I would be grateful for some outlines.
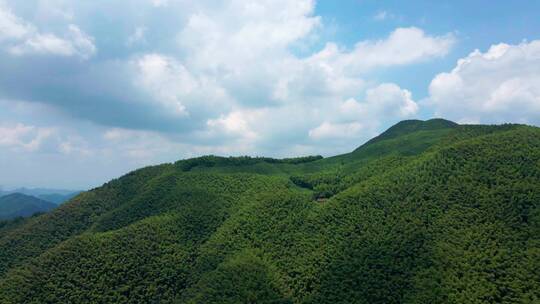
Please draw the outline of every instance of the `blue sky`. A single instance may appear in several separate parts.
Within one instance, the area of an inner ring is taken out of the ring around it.
[[[313,154],[332,155],[348,152],[402,119],[442,117],[462,123],[495,123],[514,122],[540,125],[540,1],[440,1],[294,0],[227,1],[141,0],[130,1],[0,0],[0,185],[84,189],[95,186],[138,167],[207,154],[286,157]]]
[[[415,26],[424,29],[430,33],[444,34],[452,31],[459,40],[450,53],[436,62],[414,67],[415,78],[407,77],[411,67],[407,67],[402,71],[387,73],[385,79],[398,81],[420,96],[425,96],[431,79],[438,73],[452,69],[458,59],[466,56],[474,49],[487,50],[491,45],[499,43],[518,44],[524,40],[534,40],[540,38],[540,1],[489,1],[485,0],[467,1],[458,0],[454,1],[406,1],[342,0],[337,6],[334,1],[318,1],[316,12],[326,19],[334,21],[339,29],[333,38],[349,45],[366,38],[375,39],[380,38],[397,27]],[[382,20],[373,19],[379,14],[386,17]]]

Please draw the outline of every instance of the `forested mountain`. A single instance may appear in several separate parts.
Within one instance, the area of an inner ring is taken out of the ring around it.
[[[439,119],[427,121],[408,121],[400,123],[351,153],[328,158],[308,157],[294,159],[201,157],[140,169],[79,195],[51,212],[0,228],[0,303],[540,303],[540,129],[523,125],[460,125]]]
[[[4,220],[19,217],[27,217],[40,212],[46,212],[56,207],[56,205],[51,202],[47,201],[31,196],[19,193],[13,193],[0,197],[0,220]]]

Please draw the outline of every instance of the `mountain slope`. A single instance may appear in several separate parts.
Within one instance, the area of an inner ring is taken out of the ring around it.
[[[387,130],[376,137],[370,140],[365,144],[363,146],[369,145],[377,142],[394,138],[402,136],[408,134],[420,131],[432,131],[444,129],[449,129],[457,127],[459,125],[453,122],[443,119],[431,119],[426,121],[418,120],[405,120],[398,123],[394,125]]]
[[[438,122],[368,142],[352,153],[325,159],[316,158],[282,161],[267,159],[204,157],[138,170],[79,196],[52,212],[0,231],[0,303],[406,303],[533,303],[540,298],[540,129],[520,125],[486,126],[458,126],[451,123]]]
[[[55,208],[57,206],[50,202],[31,196],[19,193],[13,193],[0,197],[0,219],[9,219],[17,217],[27,217],[39,212],[46,212]]]

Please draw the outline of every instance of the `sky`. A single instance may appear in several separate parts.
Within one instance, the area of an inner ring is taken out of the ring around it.
[[[440,117],[463,123],[495,124],[508,122],[540,125],[540,1],[431,1],[309,0],[204,0],[196,1],[174,0],[90,1],[49,0],[0,0],[0,185],[6,188],[25,186],[76,189],[89,189],[140,167],[203,155],[288,157],[308,155],[329,156],[348,152],[401,120]]]

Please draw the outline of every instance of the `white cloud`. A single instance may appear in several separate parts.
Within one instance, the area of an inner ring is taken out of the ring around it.
[[[295,140],[304,141],[323,137],[331,130],[341,130],[348,136],[356,136],[358,143],[372,135],[384,119],[396,119],[413,116],[418,110],[418,105],[412,100],[411,93],[393,84],[370,84],[364,79],[369,71],[375,68],[409,64],[443,56],[448,52],[455,40],[453,35],[431,36],[416,28],[398,28],[385,39],[359,42],[351,51],[341,49],[334,43],[330,43],[323,49],[305,57],[297,56],[290,48],[311,36],[322,24],[319,16],[313,16],[314,2],[310,0],[296,1],[262,1],[255,3],[231,1],[216,8],[203,4],[188,17],[186,25],[177,36],[182,56],[176,57],[154,53],[138,58],[140,74],[139,84],[154,95],[160,105],[168,104],[170,109],[191,117],[204,107],[207,112],[206,130],[201,129],[194,131],[198,136],[223,137],[230,138],[229,145],[244,148],[265,145],[290,145],[283,139],[276,138],[275,132],[303,134],[303,138],[296,135]],[[359,113],[343,112],[340,108],[340,101],[366,96],[359,106]],[[363,128],[357,127],[361,120]],[[206,92],[203,97],[198,92]]]
[[[0,126],[0,146],[4,146],[10,148],[17,149],[21,148],[26,151],[35,151],[39,149],[44,141],[55,133],[54,128],[41,128],[19,123],[19,124],[8,126]]]
[[[53,119],[37,109],[23,116],[0,113],[2,117],[37,125],[58,125],[58,133],[43,141],[32,157],[40,164],[51,154],[77,162],[72,168],[108,178],[140,166],[203,154],[293,156],[300,154],[335,154],[349,151],[380,131],[383,126],[400,119],[414,116],[419,110],[409,91],[396,85],[374,81],[370,72],[399,65],[411,64],[443,56],[448,52],[455,40],[452,35],[431,35],[417,28],[399,28],[378,40],[363,40],[350,47],[325,39],[323,19],[315,14],[315,0],[212,1],[190,1],[137,0],[131,9],[121,4],[93,2],[82,5],[75,1],[48,0],[70,14],[63,17],[57,12],[31,12],[30,5],[10,4],[14,11],[0,10],[4,17],[0,19],[0,49],[20,55],[46,54],[67,57],[54,60],[55,66],[51,69],[49,56],[37,56],[31,60],[2,56],[0,64],[12,60],[18,64],[14,72],[22,88],[10,88],[11,83],[0,76],[0,91],[10,93],[3,98],[24,100],[35,105],[47,105],[58,110]],[[121,26],[104,28],[107,24],[95,24],[96,14],[105,10]],[[86,61],[66,60],[68,56],[89,58],[98,51],[93,42],[100,41],[100,55]],[[16,149],[22,149],[34,139],[30,136],[23,139]],[[81,28],[97,37],[85,34]],[[55,90],[43,90],[44,86]]]
[[[398,28],[382,40],[358,42],[352,50],[347,50],[330,41],[324,49],[300,57],[292,50],[301,43],[308,43],[323,25],[320,17],[315,15],[315,2],[311,0],[290,1],[286,0],[249,2],[238,0],[215,3],[204,1],[190,4],[170,1],[151,1],[147,5],[169,5],[171,10],[182,8],[184,22],[175,35],[178,49],[163,51],[159,48],[161,41],[149,41],[155,37],[145,36],[146,25],[154,27],[150,20],[138,19],[120,42],[123,46],[146,40],[160,52],[149,51],[117,60],[108,66],[115,68],[110,74],[103,70],[104,75],[121,75],[126,77],[128,85],[121,84],[116,87],[133,86],[133,90],[126,92],[126,107],[131,105],[151,111],[149,117],[167,116],[167,124],[174,120],[174,129],[181,133],[186,129],[195,134],[209,133],[260,141],[274,141],[271,130],[278,128],[284,132],[300,132],[308,139],[308,131],[323,122],[341,123],[346,115],[338,109],[341,101],[366,95],[362,103],[363,112],[371,111],[371,116],[383,115],[387,117],[406,116],[416,112],[416,105],[410,98],[410,93],[397,87],[382,87],[370,82],[368,72],[373,69],[414,63],[446,54],[454,41],[453,35],[431,36],[416,28]],[[73,35],[68,39],[38,33],[18,49],[19,53],[46,52],[69,55],[81,48],[80,54],[93,54],[92,39],[73,26],[69,26]],[[114,92],[113,96],[104,96],[106,100],[118,100],[125,96],[114,87],[115,78],[109,83],[100,83],[93,73],[92,83],[97,82],[101,93]],[[255,113],[264,113],[256,123],[245,118]],[[245,134],[231,127],[242,121]],[[146,124],[137,127],[154,131],[152,124]],[[297,115],[297,111],[310,117],[294,119]],[[401,97],[402,104],[391,103]],[[147,122],[146,117],[132,120]],[[293,121],[284,121],[281,117],[290,117]],[[385,112],[399,109],[397,114]],[[366,114],[355,118],[360,121]],[[383,94],[393,94],[385,99]]]
[[[35,30],[33,26],[29,24],[27,24],[22,20],[13,14],[11,10],[4,6],[2,2],[0,2],[0,42],[7,39],[20,39],[27,35]]]
[[[198,87],[198,83],[184,66],[173,58],[157,54],[149,54],[137,59],[136,64],[139,70],[139,81],[142,85],[146,89],[156,96],[155,101],[166,107],[178,115],[185,115],[186,111],[185,106],[179,98],[190,93]]]
[[[323,25],[319,17],[313,16],[314,1],[262,1],[255,4],[242,1],[231,1],[217,10],[206,7],[190,15],[186,25],[177,37],[184,56],[181,60],[175,59],[183,67],[175,75],[187,74],[201,92],[211,90],[222,92],[209,108],[220,105],[222,109],[207,119],[207,126],[211,133],[229,137],[234,136],[246,142],[250,140],[262,144],[276,140],[271,134],[278,129],[291,133],[304,132],[305,136],[323,123],[356,126],[353,121],[342,121],[346,118],[358,121],[369,119],[364,133],[357,128],[347,134],[355,134],[359,142],[372,134],[381,120],[413,116],[418,110],[417,104],[412,100],[410,92],[395,85],[386,84],[381,86],[370,84],[364,79],[369,71],[375,68],[409,64],[443,56],[449,51],[455,40],[451,34],[440,36],[431,36],[416,28],[398,28],[383,40],[358,42],[352,51],[342,49],[334,43],[330,43],[323,49],[305,57],[300,57],[291,52],[291,47],[308,38]],[[361,105],[362,113],[354,117],[339,110],[339,101],[364,95],[366,99]],[[189,104],[191,94],[174,94],[190,114],[195,103]],[[166,86],[167,81],[158,81],[164,92],[178,92],[177,81]],[[255,113],[263,113],[256,122],[246,118]],[[205,104],[209,98],[199,98],[198,103]],[[283,121],[282,117],[290,117],[290,121]],[[298,120],[299,112],[304,117]],[[205,79],[207,83],[203,85],[201,79]],[[316,135],[323,131],[314,131]]]
[[[68,33],[65,38],[60,38],[53,34],[45,34],[35,33],[31,35],[23,42],[8,48],[9,52],[15,55],[38,54],[51,54],[63,56],[72,56],[76,55],[86,59],[92,56],[96,52],[96,48],[93,43],[93,38],[87,35],[74,25],[69,25],[68,29]]]
[[[362,126],[359,122],[343,123],[331,123],[325,121],[319,126],[309,131],[309,137],[316,140],[325,139],[332,139],[351,138],[358,137],[362,130]]]
[[[66,35],[66,39],[71,42],[72,47],[74,51],[73,51],[72,55],[76,54],[84,58],[87,58],[95,54],[97,50],[94,44],[94,38],[83,32],[80,28],[73,24],[68,25],[68,34]]]
[[[349,51],[340,49],[335,43],[328,43],[324,49],[310,59],[322,65],[325,65],[342,70],[345,73],[358,73],[365,72],[376,67],[384,67],[409,64],[443,56],[447,54],[455,42],[455,38],[452,34],[448,34],[441,36],[430,36],[425,34],[423,30],[415,27],[408,28],[398,28],[391,33],[386,39],[375,41],[362,41],[357,43],[353,50]]]
[[[412,99],[411,92],[391,83],[386,83],[367,90],[364,102],[359,102],[352,98],[348,99],[340,105],[340,109],[342,117],[353,117],[365,119],[370,117],[398,119],[409,117],[417,113],[419,107],[417,103]]]
[[[249,140],[253,140],[258,137],[257,133],[249,126],[261,120],[264,116],[263,110],[255,111],[243,110],[245,111],[234,111],[222,116],[217,119],[211,119],[207,121],[207,125],[212,129],[219,132],[224,132],[230,135],[235,135],[241,138]]]
[[[513,45],[503,44],[492,45],[486,53],[476,50],[464,58],[459,60],[456,67],[450,72],[437,75],[432,81],[429,88],[430,95],[426,103],[434,108],[437,115],[463,122],[488,122],[492,123],[505,122],[521,122],[540,123],[540,59],[540,40]]]
[[[154,97],[144,102],[152,102],[168,111],[168,113],[173,114],[179,117],[189,117],[191,112],[198,112],[203,111],[209,113],[216,113],[221,114],[225,111],[230,109],[235,102],[229,95],[229,93],[220,82],[222,79],[199,70],[195,69],[191,69],[183,63],[174,57],[164,55],[155,53],[151,53],[140,57],[136,57],[132,62],[136,69],[135,83],[138,88],[141,88]]]
[[[287,55],[287,46],[305,37],[320,24],[320,18],[312,15],[314,8],[314,1],[310,0],[289,1],[285,0],[266,0],[254,2],[248,2],[240,0],[233,0],[221,6],[213,4],[205,6],[203,10],[199,10],[190,16],[187,23],[178,36],[178,42],[182,48],[190,51],[190,58],[196,65],[201,65],[205,68],[224,68],[232,72],[240,72],[243,68],[248,67],[263,55],[273,57]]]
[[[28,39],[22,44],[17,45],[9,48],[9,51],[13,54],[18,55],[22,55],[30,53],[37,53],[44,54],[49,53],[58,55],[69,56],[73,54],[73,49],[72,45],[67,40],[61,39],[54,35],[50,34],[37,34]]]
[[[18,56],[30,54],[49,54],[61,56],[79,56],[86,59],[95,54],[96,50],[93,38],[82,31],[75,24],[69,24],[63,38],[51,33],[42,33],[33,25],[14,15],[12,11],[6,7],[0,2],[0,45],[10,53]]]
[[[391,83],[385,83],[368,90],[366,94],[366,104],[367,110],[365,111],[367,115],[372,115],[386,117],[406,118],[417,113],[418,109],[418,106],[414,100],[412,100],[412,95],[410,91],[403,89],[396,85]]]
[[[395,84],[389,83],[384,83],[367,90],[364,101],[360,102],[353,98],[350,98],[339,104],[338,110],[326,112],[326,117],[333,117],[332,121],[327,120],[315,128],[311,129],[308,134],[310,138],[317,139],[338,139],[355,137],[356,138],[366,138],[375,133],[380,126],[381,121],[393,121],[414,116],[418,110],[418,105],[412,98],[411,93],[407,90],[402,89]]]

